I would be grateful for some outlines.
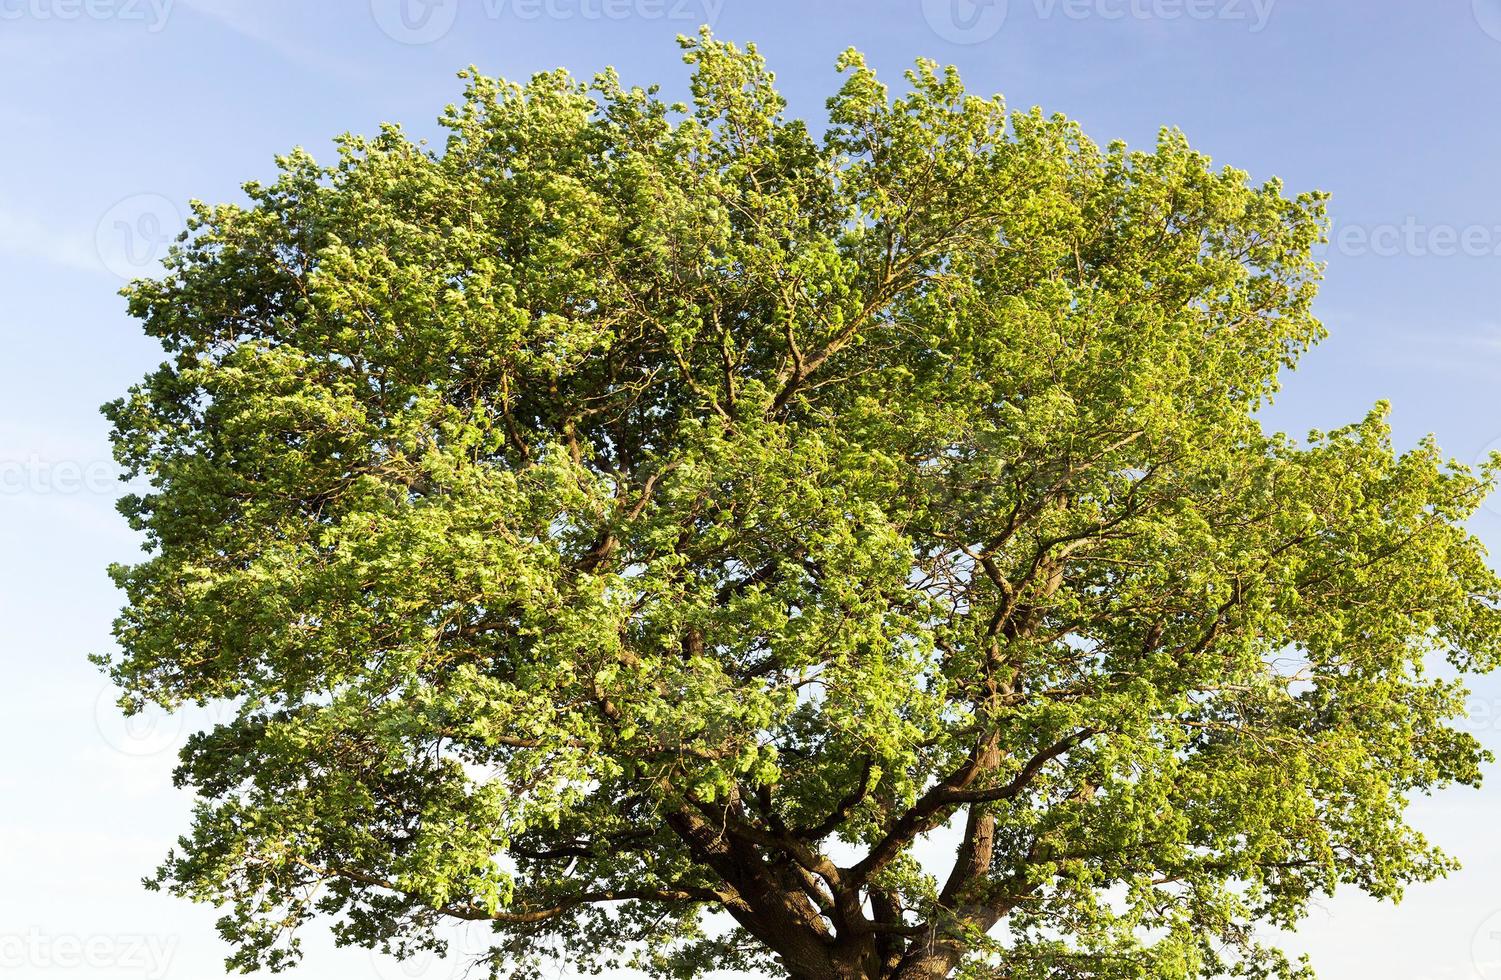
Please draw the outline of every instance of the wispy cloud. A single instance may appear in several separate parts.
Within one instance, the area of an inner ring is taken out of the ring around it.
[[[1337,345],[1343,353],[1365,364],[1468,375],[1478,372],[1493,374],[1501,365],[1501,322],[1489,320],[1429,324],[1377,319],[1364,312],[1325,310],[1323,320],[1331,329],[1330,347]]]
[[[1501,323],[1489,322],[1476,327],[1465,339],[1475,350],[1492,355],[1501,355]]]
[[[1501,323],[1482,322],[1476,324],[1424,331],[1408,329],[1397,333],[1387,352],[1389,357],[1406,364],[1415,363],[1436,370],[1463,373],[1478,371],[1493,373],[1501,359]]]
[[[246,0],[178,0],[179,5],[249,40],[270,48],[288,60],[317,72],[334,75],[349,81],[368,81],[371,73],[363,66],[331,54],[327,47],[305,43],[288,28],[293,15],[288,5]]]
[[[0,206],[0,253],[19,257],[40,259],[71,269],[100,273],[105,271],[91,240],[88,236],[37,217],[18,213]]]

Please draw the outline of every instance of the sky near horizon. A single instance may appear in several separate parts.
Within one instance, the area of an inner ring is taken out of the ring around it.
[[[1264,418],[1295,436],[1359,420],[1378,399],[1389,399],[1400,446],[1433,432],[1448,455],[1468,462],[1501,445],[1501,131],[1493,100],[1501,89],[1501,0],[401,0],[0,0],[0,554],[0,762],[0,974],[18,979],[92,977],[200,980],[223,975],[212,910],[143,891],[139,883],[187,824],[189,800],[170,786],[174,750],[204,715],[122,722],[106,682],[85,656],[110,650],[109,624],[120,602],[103,568],[138,555],[136,541],[112,507],[118,491],[98,405],[119,395],[160,359],[115,293],[127,279],[150,273],[191,199],[238,200],[241,182],[273,176],[272,156],[300,145],[328,160],[334,135],[401,121],[414,135],[436,134],[435,116],[462,91],[454,72],[467,65],[515,80],[562,65],[582,77],[613,64],[627,83],[661,82],[670,96],[687,90],[675,36],[708,22],[721,37],[759,43],[795,113],[820,123],[839,51],[855,45],[890,82],[919,55],[958,66],[971,90],[1078,118],[1094,140],[1150,146],[1160,126],[1176,126],[1217,162],[1333,195],[1327,279],[1317,306],[1331,337],[1306,357]],[[1501,980],[1501,764],[1481,791],[1451,790],[1413,806],[1414,823],[1466,865],[1446,881],[1415,888],[1398,908],[1343,894],[1323,904],[1287,944],[1309,953],[1324,980]],[[314,929],[300,976],[331,980],[458,979],[460,961],[398,965],[360,950],[336,950]],[[1501,751],[1501,676],[1476,682],[1469,728]],[[1501,498],[1476,517],[1473,528],[1501,557]]]

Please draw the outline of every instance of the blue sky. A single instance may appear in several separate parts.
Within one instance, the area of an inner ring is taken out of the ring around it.
[[[241,181],[271,176],[273,154],[301,145],[326,158],[333,135],[398,120],[420,135],[461,88],[453,73],[467,64],[514,79],[562,65],[584,76],[612,64],[631,82],[685,86],[674,37],[709,21],[722,36],[761,43],[796,113],[819,119],[837,52],[853,44],[891,79],[917,55],[958,65],[972,89],[1077,117],[1095,139],[1150,144],[1159,126],[1175,125],[1215,159],[1302,189],[1332,191],[1335,231],[1319,308],[1332,334],[1289,379],[1267,421],[1294,434],[1356,420],[1379,398],[1390,398],[1403,444],[1432,431],[1451,455],[1468,461],[1501,444],[1501,134],[1493,102],[1501,83],[1501,0],[990,0],[524,0],[0,0],[0,483],[0,745],[0,882],[0,971],[11,977],[194,978],[222,975],[211,912],[143,892],[137,884],[185,822],[189,801],[170,788],[171,750],[201,717],[124,725],[86,654],[109,649],[109,622],[118,603],[102,568],[135,555],[135,542],[117,517],[100,403],[118,395],[158,359],[114,295],[126,277],[148,273],[189,199],[236,199]],[[1310,952],[1328,980],[1501,979],[1500,772],[1483,792],[1453,791],[1415,806],[1416,822],[1467,864],[1448,881],[1415,890],[1398,910],[1343,895],[1324,905],[1290,943]],[[406,970],[357,951],[334,951],[314,932],[304,974],[321,978],[456,977],[455,964],[428,963]],[[1477,684],[1471,728],[1501,750],[1501,678]],[[1477,517],[1475,528],[1501,555],[1501,501]]]

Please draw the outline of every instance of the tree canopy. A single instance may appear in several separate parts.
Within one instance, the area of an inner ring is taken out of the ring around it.
[[[1389,898],[1452,867],[1404,818],[1412,795],[1479,780],[1484,751],[1451,723],[1463,709],[1463,674],[1492,668],[1501,649],[1500,583],[1465,525],[1496,473],[1446,462],[1431,440],[1395,452],[1382,405],[1353,425],[1298,440],[1264,431],[1256,413],[1323,330],[1313,314],[1326,199],[1217,167],[1168,129],[1151,152],[1091,143],[1074,122],[968,94],[954,71],[920,60],[894,95],[852,50],[821,129],[789,117],[760,54],[708,36],[684,40],[692,102],[675,105],[606,71],[585,84],[558,70],[519,86],[470,72],[432,147],[390,125],[371,138],[344,136],[331,166],[297,150],[240,205],[201,205],[161,276],[128,287],[129,309],[166,348],[167,362],[107,409],[119,460],[150,488],[121,502],[147,553],[112,573],[127,598],[107,664],[129,708],[222,702],[232,718],[189,739],[176,779],[198,799],[194,824],[149,884],[219,906],[234,968],[294,965],[300,924],[325,919],[342,942],[410,953],[442,942],[445,921],[494,923],[493,970],[525,974],[548,957],[688,979],[712,969],[761,970],[802,980],[1299,976],[1306,969],[1263,942],[1340,885]]]

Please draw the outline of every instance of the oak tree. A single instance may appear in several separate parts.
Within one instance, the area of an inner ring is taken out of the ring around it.
[[[1091,143],[1073,122],[968,94],[955,73],[921,60],[894,95],[852,50],[820,130],[788,116],[760,54],[703,35],[682,42],[693,74],[686,105],[603,74],[584,84],[559,70],[517,86],[470,72],[439,147],[387,127],[371,138],[343,137],[331,166],[295,151],[239,205],[201,206],[159,278],[130,286],[129,309],[166,348],[167,362],[108,409],[119,460],[150,487],[121,504],[148,549],[140,563],[112,571],[127,600],[108,665],[129,709],[216,702],[230,718],[188,741],[176,779],[197,797],[194,825],[149,884],[222,907],[233,968],[292,966],[298,925],[327,920],[341,942],[410,953],[441,943],[450,920],[493,923],[492,969],[524,973],[548,958],[688,979],[711,969],[761,970],[798,979],[1299,976],[1305,969],[1262,941],[1341,885],[1386,898],[1452,867],[1403,817],[1413,795],[1478,780],[1485,753],[1456,726],[1466,673],[1492,668],[1501,649],[1500,584],[1465,525],[1495,473],[1447,463],[1430,440],[1396,453],[1381,406],[1356,424],[1297,440],[1264,431],[1257,413],[1322,328],[1312,313],[1325,199],[1216,167],[1169,129],[1150,152]]]

